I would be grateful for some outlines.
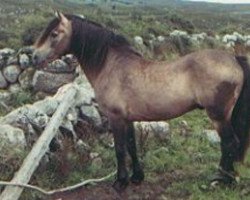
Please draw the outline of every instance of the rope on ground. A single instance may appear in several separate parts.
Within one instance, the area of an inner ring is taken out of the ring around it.
[[[59,189],[51,190],[52,191],[47,191],[39,187],[33,185],[27,184],[16,183],[12,183],[5,181],[0,181],[0,186],[14,186],[21,187],[29,189],[35,190],[45,195],[52,195],[56,193],[71,191],[80,187],[84,186],[88,184],[92,184],[104,181],[110,178],[116,174],[116,171],[114,171],[106,176],[98,179],[89,179],[75,185]]]

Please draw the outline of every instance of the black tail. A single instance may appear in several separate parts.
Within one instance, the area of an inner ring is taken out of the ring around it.
[[[244,81],[242,90],[238,100],[233,110],[231,122],[236,134],[237,135],[240,142],[240,144],[238,154],[236,161],[243,161],[244,159],[245,154],[249,145],[250,135],[250,67],[248,63],[248,59],[246,57],[242,56],[236,56],[236,59],[242,68],[244,75]]]

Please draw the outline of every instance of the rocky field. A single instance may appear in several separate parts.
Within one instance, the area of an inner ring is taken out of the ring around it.
[[[43,158],[29,183],[50,190],[75,184],[84,180],[106,176],[116,169],[113,139],[108,127],[107,119],[100,112],[92,89],[74,57],[67,55],[49,64],[46,68],[42,70],[33,65],[31,61],[32,49],[31,45],[44,27],[53,16],[52,8],[61,10],[65,12],[81,15],[98,22],[111,29],[126,36],[133,46],[147,58],[157,60],[172,60],[191,52],[206,48],[218,48],[241,55],[248,55],[250,47],[250,33],[249,14],[245,12],[250,6],[223,6],[207,4],[182,3],[178,1],[158,1],[157,5],[142,5],[136,1],[132,4],[125,4],[115,1],[104,1],[88,3],[81,1],[72,1],[0,0],[0,140],[0,180],[9,181],[20,166],[26,156],[45,128],[61,101],[63,92],[74,85],[80,92],[76,99],[76,103],[69,111],[56,136],[50,145],[50,149]],[[204,111],[197,110],[181,117],[167,122],[135,123],[139,156],[146,174],[145,181],[140,185],[130,184],[126,191],[120,194],[112,189],[113,176],[101,183],[91,184],[70,192],[58,193],[49,197],[26,188],[20,199],[25,200],[53,199],[72,200],[105,200],[118,199],[141,200],[192,199],[208,200],[227,199],[231,200],[250,199],[250,169],[250,160],[248,155],[244,164],[237,166],[242,178],[238,185],[228,188],[223,186],[216,188],[210,187],[209,180],[217,168],[220,156],[219,139]],[[4,189],[0,185],[0,192]]]

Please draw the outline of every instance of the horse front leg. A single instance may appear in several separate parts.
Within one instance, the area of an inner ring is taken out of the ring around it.
[[[124,119],[113,118],[111,119],[110,120],[110,124],[114,139],[115,149],[117,161],[117,176],[113,186],[116,191],[120,192],[125,189],[128,184],[128,173],[126,167],[125,159],[126,155],[126,135],[127,125]]]
[[[128,152],[131,158],[132,162],[133,173],[130,179],[132,183],[137,183],[135,184],[142,182],[144,178],[144,174],[143,170],[142,170],[137,156],[137,152],[136,143],[134,127],[132,122],[129,122],[127,128],[127,142],[126,140],[127,148]]]

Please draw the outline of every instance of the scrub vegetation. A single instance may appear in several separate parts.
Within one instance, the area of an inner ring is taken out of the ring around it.
[[[176,0],[138,1],[97,1],[63,0],[46,1],[30,0],[0,0],[0,48],[9,47],[16,49],[27,45],[31,45],[41,32],[44,27],[53,16],[53,9],[57,9],[66,13],[78,14],[102,24],[118,33],[125,35],[132,44],[135,36],[141,36],[147,41],[152,36],[167,36],[176,29],[184,31],[191,34],[205,32],[210,36],[229,34],[235,31],[246,35],[250,34],[250,5],[224,5],[200,3],[189,3]],[[138,152],[145,171],[145,180],[141,185],[137,186],[130,184],[125,192],[120,195],[121,199],[158,199],[165,200],[169,199],[216,200],[225,199],[229,200],[250,199],[250,168],[250,157],[246,157],[245,164],[237,167],[242,177],[241,182],[237,185],[229,188],[225,187],[211,188],[208,181],[217,168],[220,156],[220,148],[219,143],[210,143],[204,133],[204,129],[213,129],[213,126],[203,111],[198,110],[173,120],[169,121],[171,133],[164,139],[148,136],[143,138],[137,135],[138,147]],[[82,139],[86,145],[84,150],[77,149],[68,138],[64,140],[66,149],[54,153],[44,159],[32,178],[30,183],[49,190],[75,184],[85,179],[103,177],[116,169],[116,162],[114,150],[108,143],[112,142],[110,134],[101,135],[90,127],[75,127],[81,134]],[[1,150],[0,161],[0,180],[10,180],[14,173],[18,168],[30,149],[19,150],[6,148],[0,141]],[[105,182],[83,188],[65,199],[109,199],[118,199],[111,186],[113,178]],[[152,53],[148,46],[145,56],[153,59],[168,60],[175,59],[182,54],[176,46],[171,46],[176,41],[170,41],[163,46],[159,54]],[[34,97],[28,92],[24,92],[13,97],[9,104],[14,108],[34,101]],[[26,189],[20,200],[48,199],[35,192]],[[203,48],[212,47],[209,45],[194,47],[186,44],[187,53]],[[5,108],[0,105],[1,115],[6,114]],[[89,157],[93,151],[99,159]],[[213,48],[223,48],[218,44],[214,44]]]

